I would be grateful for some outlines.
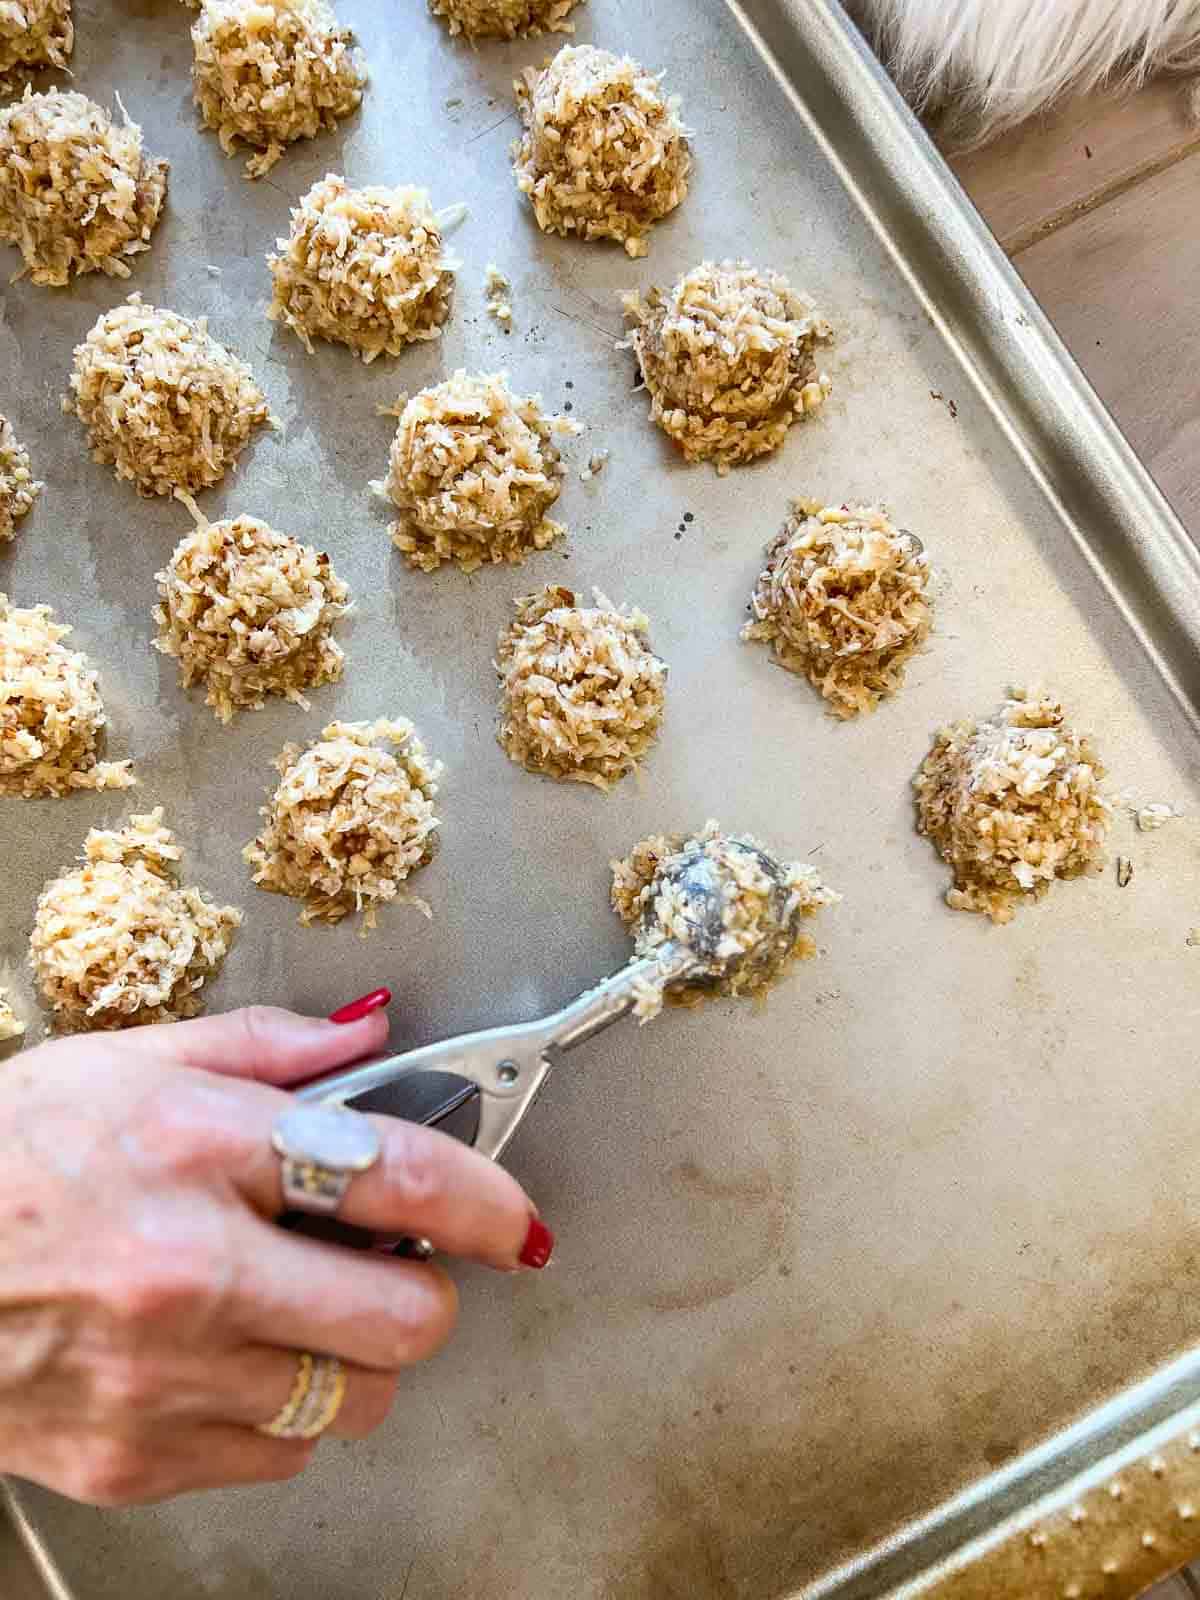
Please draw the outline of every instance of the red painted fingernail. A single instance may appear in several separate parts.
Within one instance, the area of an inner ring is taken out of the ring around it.
[[[373,990],[336,1010],[327,1019],[336,1024],[348,1024],[360,1020],[376,1010],[389,1004],[392,997],[390,989],[384,986]]]
[[[540,1270],[546,1266],[552,1254],[555,1241],[553,1234],[537,1216],[531,1218],[527,1235],[519,1257],[521,1265],[533,1269]]]

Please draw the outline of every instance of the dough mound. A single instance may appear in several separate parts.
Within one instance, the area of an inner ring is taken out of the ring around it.
[[[451,560],[469,573],[485,563],[520,562],[532,550],[546,548],[565,528],[544,514],[559,496],[564,469],[551,436],[577,434],[581,426],[565,416],[544,417],[540,396],[514,396],[504,374],[470,375],[460,369],[448,380],[414,394],[401,408],[386,480],[371,485],[396,505],[401,515],[390,531],[394,542],[412,566],[428,572]]]
[[[231,156],[239,139],[262,152],[247,162],[246,175],[256,179],[272,169],[288,144],[333,128],[360,105],[366,77],[350,31],[341,27],[326,0],[205,0],[192,30],[194,98],[206,127],[218,133],[222,149]]]
[[[832,712],[843,720],[875,709],[881,698],[896,691],[904,681],[905,664],[927,639],[932,626],[928,560],[911,536],[893,526],[886,514],[877,507],[821,507],[817,501],[797,500],[779,535],[767,549],[767,564],[758,581],[750,604],[754,620],[743,627],[742,638],[769,642],[780,665],[805,677],[829,701]]]
[[[664,715],[667,667],[647,646],[648,619],[640,612],[619,610],[597,591],[594,608],[580,607],[580,596],[566,587],[551,586],[516,601],[516,621],[500,639],[497,664],[502,696],[499,742],[511,759],[528,770],[561,779],[590,783],[604,790],[635,769],[656,738]]]
[[[573,33],[574,25],[565,19],[579,0],[427,0],[431,15],[444,20],[452,36],[460,34],[471,40],[487,37],[512,38],[550,32]]]
[[[364,933],[376,925],[377,906],[395,900],[412,901],[429,916],[426,904],[400,887],[410,874],[433,858],[439,824],[433,805],[442,764],[428,760],[410,722],[381,720],[371,723],[330,723],[307,749],[287,744],[275,764],[282,777],[269,804],[261,810],[267,825],[242,853],[259,887],[304,901],[299,921],[336,923],[352,912],[362,913]],[[374,744],[382,738],[396,747],[395,754]]]
[[[406,187],[349,189],[341,176],[330,174],[314,185],[291,212],[291,233],[267,259],[273,281],[273,297],[267,316],[293,329],[311,355],[313,337],[345,344],[369,363],[382,353],[398,356],[410,342],[439,338],[450,311],[456,260],[444,250],[439,224],[426,190]]]
[[[38,902],[30,950],[31,965],[60,1030],[116,1029],[193,1017],[202,1008],[198,992],[221,965],[242,915],[235,907],[214,905],[197,887],[179,887],[177,863],[181,853],[171,832],[162,825],[163,808],[131,817],[128,826],[117,831],[91,830],[85,842],[84,863],[48,883]]]
[[[652,224],[675,208],[687,196],[690,154],[676,96],[663,96],[659,78],[634,61],[591,46],[564,46],[542,69],[527,69],[514,86],[525,131],[512,150],[518,188],[530,198],[539,227],[545,232],[619,240],[632,258],[647,254],[646,234]]]
[[[945,896],[951,908],[986,913],[996,924],[1009,923],[1021,902],[1041,897],[1056,878],[1072,878],[1097,871],[1103,864],[1103,848],[1112,810],[1098,789],[1105,770],[1089,740],[1066,729],[1062,705],[1048,697],[1015,690],[993,719],[964,721],[942,729],[915,780],[919,832],[928,836],[953,872],[953,886]]]
[[[156,649],[179,660],[184,688],[199,680],[207,687],[206,701],[225,724],[242,708],[262,709],[266,694],[279,694],[309,710],[303,691],[340,679],[345,655],[330,635],[333,625],[347,610],[348,590],[332,570],[328,556],[248,515],[209,523],[191,501],[197,527],[176,548],[166,568],[155,575],[161,602],[155,609]]]
[[[83,653],[69,650],[60,642],[73,630],[52,620],[53,612],[45,604],[27,609],[14,608],[0,592],[0,795],[29,798],[60,797],[79,789],[127,788],[135,783],[130,761],[102,762],[97,757],[107,719],[97,686],[97,677]]]
[[[832,330],[808,297],[793,291],[781,274],[760,271],[743,260],[704,263],[683,275],[666,296],[652,287],[643,303],[636,291],[622,297],[627,316],[635,325],[629,338],[651,398],[651,418],[675,441],[688,461],[712,460],[720,472],[777,449],[792,422],[821,408],[832,386],[828,376],[816,368],[816,346],[832,337]]]
[[[840,895],[822,884],[816,868],[804,862],[778,863],[750,835],[724,834],[711,819],[700,832],[652,836],[638,843],[624,860],[612,862],[612,906],[633,935],[636,954],[641,957],[667,956],[666,946],[689,953],[698,965],[685,982],[672,982],[669,976],[649,981],[638,998],[636,1013],[642,1022],[657,1014],[664,1002],[691,1007],[710,997],[761,997],[795,961],[811,959],[818,951],[803,925],[823,907],[838,903]],[[722,931],[714,955],[700,951],[694,935],[703,915],[687,891],[686,870],[702,859],[712,864],[723,890]]]
[[[23,99],[0,111],[0,239],[20,248],[26,271],[38,285],[65,286],[72,275],[99,271],[124,279],[130,275],[129,257],[148,249],[166,196],[168,163],[143,158],[141,128],[126,117],[122,126],[115,125],[107,111],[80,93],[55,91],[35,95],[28,87]]]
[[[17,522],[27,514],[44,485],[33,479],[29,454],[16,438],[8,420],[0,413],[0,544],[15,539]]]
[[[74,353],[74,368],[62,409],[77,416],[87,429],[94,460],[115,466],[117,478],[131,480],[143,496],[172,494],[178,488],[192,493],[217,484],[235,463],[255,428],[273,420],[249,367],[209,335],[205,318],[195,320],[144,303],[135,293],[100,318]]]
[[[26,1030],[26,1025],[15,1014],[7,998],[7,991],[0,987],[0,1043],[6,1042],[23,1035]]]
[[[0,5],[0,93],[10,92],[25,73],[50,66],[67,70],[74,39],[70,0],[4,0]]]

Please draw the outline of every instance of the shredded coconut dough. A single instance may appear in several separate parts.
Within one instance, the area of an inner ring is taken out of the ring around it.
[[[362,913],[363,933],[376,925],[377,906],[396,900],[413,902],[428,916],[429,908],[417,897],[401,889],[406,879],[433,857],[439,823],[433,808],[442,764],[429,760],[409,721],[380,721],[329,724],[308,748],[287,744],[275,763],[282,777],[269,804],[261,810],[266,826],[242,853],[259,887],[302,900],[301,923],[336,922],[352,912]],[[396,751],[377,748],[377,740],[386,740]]]
[[[513,164],[519,190],[530,198],[539,227],[545,232],[618,240],[632,258],[646,255],[648,227],[675,208],[687,196],[690,156],[685,129],[679,118],[680,97],[663,95],[660,80],[631,59],[591,46],[564,46],[542,69],[527,69],[514,85],[525,132],[513,148]]]
[[[512,760],[532,771],[561,779],[586,782],[604,790],[635,769],[658,735],[664,712],[667,667],[647,646],[648,618],[639,611],[620,610],[597,591],[593,609],[580,606],[580,596],[567,587],[549,586],[516,602],[516,620],[500,639],[497,666],[501,687],[500,743]]]
[[[326,0],[204,0],[192,29],[194,98],[206,127],[218,133],[223,151],[233,155],[238,139],[262,152],[247,161],[246,174],[255,179],[270,171],[290,143],[330,130],[359,106],[367,79],[350,30],[341,27]]]
[[[331,568],[329,557],[248,515],[209,523],[192,502],[188,502],[198,527],[179,543],[166,568],[155,575],[161,602],[153,613],[158,626],[156,649],[179,660],[184,688],[199,680],[207,686],[206,702],[226,724],[242,708],[262,709],[266,694],[278,694],[309,710],[304,691],[340,679],[345,655],[331,636],[332,626],[347,610],[348,590]]]
[[[273,298],[267,315],[292,329],[311,354],[313,337],[346,344],[369,363],[382,353],[398,356],[409,343],[438,338],[450,311],[456,259],[445,251],[439,221],[424,189],[373,187],[349,189],[343,177],[330,174],[314,185],[291,212],[291,235],[276,241],[278,253],[267,257],[273,280]]]
[[[44,485],[33,479],[30,457],[25,449],[18,441],[8,420],[0,413],[0,544],[14,539],[16,534],[16,523],[27,514]]]
[[[720,473],[779,447],[792,423],[820,409],[832,388],[831,379],[817,367],[817,346],[831,339],[833,331],[808,297],[793,290],[782,274],[758,270],[743,260],[704,263],[682,276],[667,295],[652,287],[643,301],[636,291],[622,296],[626,314],[634,325],[626,344],[634,349],[651,402],[651,418],[672,438],[689,461],[713,460]]]
[[[168,163],[143,157],[141,128],[126,117],[118,127],[104,109],[80,93],[57,91],[34,95],[28,86],[23,98],[0,112],[0,239],[18,247],[24,263],[18,278],[27,272],[37,285],[65,286],[72,275],[98,271],[126,279],[130,274],[129,257],[148,249],[166,195]]]
[[[565,416],[544,417],[540,396],[515,396],[509,388],[506,374],[470,375],[460,369],[447,381],[416,393],[400,410],[386,479],[370,486],[395,504],[401,515],[391,528],[392,539],[413,566],[430,572],[446,561],[455,561],[467,573],[488,562],[520,562],[532,550],[545,548],[566,530],[545,514],[559,496],[564,469],[552,436],[580,433],[580,425]]]
[[[7,997],[7,990],[0,988],[0,1043],[6,1042],[23,1035],[26,1030],[26,1025],[16,1015]]]
[[[127,788],[135,782],[130,761],[108,762],[97,759],[107,719],[97,686],[97,675],[82,652],[68,650],[61,641],[72,632],[71,627],[53,622],[53,611],[45,604],[27,609],[13,608],[4,594],[0,594],[0,795],[29,798],[60,797],[79,789]]]
[[[142,496],[171,494],[178,488],[192,493],[217,484],[234,464],[256,428],[274,420],[248,366],[208,334],[206,318],[192,319],[145,303],[135,293],[100,318],[74,353],[74,368],[62,409],[78,417],[87,430],[94,460],[114,465],[117,477],[133,482]]]
[[[794,962],[815,957],[817,947],[803,925],[823,907],[838,903],[841,896],[821,883],[817,869],[804,862],[779,863],[750,835],[724,834],[711,819],[700,832],[652,836],[639,842],[625,859],[612,862],[612,905],[633,936],[638,957],[659,957],[666,965],[662,975],[645,983],[634,1010],[642,1022],[656,1015],[664,1002],[691,1007],[713,996],[761,997]],[[701,860],[721,884],[721,928],[714,946],[699,934],[706,922],[705,906],[694,901],[688,887],[688,869]],[[681,951],[692,963],[685,982],[672,981],[670,959]]]
[[[0,0],[0,94],[9,93],[26,73],[50,66],[68,71],[68,59],[73,49],[74,35],[70,0]]]
[[[159,809],[131,817],[128,826],[117,831],[91,830],[86,837],[83,863],[48,883],[38,902],[30,950],[31,965],[58,1027],[65,1029],[116,1029],[192,1017],[201,1009],[200,989],[220,967],[242,918],[236,907],[215,905],[198,887],[179,887],[177,865],[181,853]]]
[[[574,33],[574,24],[566,19],[578,0],[428,0],[430,15],[444,20],[452,37],[460,34],[471,40],[487,37],[511,39],[521,36],[535,36],[545,32]]]
[[[954,882],[945,899],[952,908],[986,913],[995,923],[1008,923],[1023,900],[1040,898],[1056,878],[1072,878],[1100,870],[1112,809],[1099,790],[1105,772],[1089,739],[1065,728],[1063,706],[1051,698],[1016,690],[992,719],[959,722],[940,731],[915,780],[919,831],[928,836],[951,869]]]
[[[877,507],[821,507],[818,501],[797,500],[781,532],[767,549],[767,561],[750,602],[753,620],[742,629],[742,638],[769,642],[780,665],[807,678],[829,703],[833,713],[844,719],[875,710],[881,698],[894,692],[903,684],[905,664],[927,639],[932,625],[928,559],[913,537],[894,527],[885,513]]]

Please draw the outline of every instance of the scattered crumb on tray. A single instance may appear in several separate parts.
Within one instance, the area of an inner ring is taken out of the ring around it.
[[[20,276],[27,272],[38,285],[64,286],[72,276],[98,271],[124,279],[130,275],[129,258],[148,249],[166,195],[168,163],[144,158],[140,127],[123,114],[122,125],[115,124],[107,111],[80,93],[56,90],[34,95],[28,87],[23,98],[0,112],[0,239],[19,247],[24,263]]]
[[[1124,888],[1131,882],[1134,874],[1134,865],[1130,858],[1118,855],[1116,866],[1116,878],[1118,887]]]
[[[662,94],[661,79],[632,60],[592,46],[564,46],[542,69],[528,68],[514,86],[525,133],[512,149],[518,189],[529,197],[538,225],[544,232],[619,240],[632,258],[646,255],[649,226],[675,208],[687,195],[690,158],[686,132],[679,118],[679,96]]]
[[[27,1026],[16,1015],[7,997],[8,991],[0,986],[0,1044],[24,1035]]]
[[[895,692],[903,684],[906,664],[927,639],[932,626],[928,560],[921,546],[877,507],[823,507],[815,500],[796,500],[784,527],[767,549],[767,560],[750,601],[753,620],[742,629],[742,638],[769,643],[780,665],[807,678],[829,703],[832,713],[844,719],[875,710],[881,698]]]
[[[778,448],[792,423],[821,409],[831,389],[831,380],[818,366],[818,346],[832,338],[832,330],[808,297],[795,291],[781,274],[758,270],[745,261],[705,262],[683,275],[667,294],[651,287],[643,301],[636,290],[621,297],[632,328],[624,346],[634,349],[651,402],[651,416],[690,461],[712,460],[720,473]]]
[[[511,332],[511,327],[513,314],[510,296],[511,290],[510,280],[490,261],[485,268],[485,289],[488,314],[500,323],[506,332]]]
[[[439,338],[450,311],[456,259],[444,250],[441,225],[425,189],[375,186],[352,190],[339,175],[329,174],[310,189],[291,212],[291,232],[267,259],[273,282],[273,297],[267,316],[292,329],[312,354],[314,337],[345,344],[369,363],[381,354],[399,355],[410,342]]]
[[[359,106],[366,80],[361,59],[349,30],[341,27],[326,0],[204,0],[192,29],[194,98],[206,127],[218,133],[222,149],[232,156],[239,140],[261,152],[246,162],[246,175],[256,179],[271,170],[289,144],[330,130]]]
[[[180,887],[178,879],[180,852],[159,808],[145,815],[134,815],[120,831],[91,830],[86,837],[83,863],[49,882],[38,900],[29,961],[59,1029],[115,1029],[192,1017],[201,1009],[200,990],[222,965],[242,916],[233,906],[217,906],[197,887]]]
[[[268,805],[261,810],[266,823],[257,838],[242,851],[258,886],[302,900],[301,923],[337,922],[350,913],[361,912],[363,933],[376,925],[377,906],[393,901],[412,902],[429,916],[427,905],[403,887],[408,877],[433,857],[439,824],[433,808],[442,764],[429,760],[409,721],[381,719],[375,722],[330,723],[310,746],[286,745],[275,763],[282,777]],[[379,749],[381,739],[396,748]]]
[[[605,468],[610,458],[610,451],[602,450],[591,455],[585,467],[581,469],[579,476],[581,481],[588,482],[598,476]]]
[[[594,608],[580,606],[580,596],[566,587],[551,586],[516,601],[516,620],[500,638],[497,661],[501,690],[500,744],[512,760],[533,772],[560,779],[586,782],[604,790],[635,769],[657,737],[664,713],[667,667],[647,646],[648,619],[639,611],[620,610],[596,591]]]
[[[1008,923],[1022,901],[1040,898],[1056,878],[1072,878],[1100,870],[1112,808],[1099,789],[1105,771],[1088,737],[1074,734],[1065,724],[1062,705],[1047,696],[1017,690],[992,719],[960,722],[942,729],[915,780],[919,831],[928,836],[952,871],[954,882],[945,899],[952,908],[986,913],[995,923]]]
[[[530,551],[545,548],[566,530],[545,514],[559,496],[564,469],[553,436],[580,433],[580,425],[566,416],[544,416],[540,396],[514,396],[503,373],[470,375],[460,369],[444,382],[418,392],[401,407],[386,479],[370,486],[391,500],[401,514],[391,529],[393,541],[412,565],[428,572],[451,560],[468,573],[486,563],[521,562]]]
[[[1180,814],[1171,804],[1162,802],[1155,802],[1138,807],[1134,813],[1138,830],[1144,832],[1157,830],[1169,821],[1177,818]]]
[[[27,514],[44,485],[33,478],[29,454],[17,439],[7,418],[0,413],[0,544],[14,539],[16,534],[16,523]]]
[[[44,605],[23,609],[11,606],[6,596],[0,593],[0,795],[29,798],[60,797],[80,789],[126,788],[134,784],[130,760],[111,762],[98,759],[107,719],[93,672],[84,653],[68,649],[62,642],[72,629],[54,622],[52,609]]]
[[[345,655],[331,636],[332,626],[347,610],[348,590],[332,569],[328,556],[248,515],[209,523],[190,498],[183,496],[198,526],[178,544],[166,568],[155,575],[161,603],[153,612],[159,630],[155,648],[179,660],[184,688],[199,680],[207,687],[206,701],[225,724],[242,708],[262,708],[266,694],[278,694],[309,710],[304,691],[340,679]]]
[[[685,982],[650,979],[639,996],[634,1012],[643,1023],[657,1014],[664,1002],[691,1007],[713,996],[760,998],[797,961],[811,959],[818,951],[804,924],[823,907],[838,903],[840,896],[822,883],[816,868],[804,862],[778,863],[755,838],[741,834],[724,834],[711,819],[700,832],[652,836],[639,842],[625,859],[612,862],[612,906],[633,936],[637,956],[664,958],[681,950],[691,957],[694,969]],[[697,931],[707,926],[705,905],[690,894],[687,880],[698,864],[721,884],[722,923],[715,949],[697,943]]]
[[[192,319],[145,303],[135,294],[100,317],[74,354],[74,368],[62,409],[77,416],[86,428],[95,461],[114,465],[117,477],[132,481],[142,496],[167,495],[179,488],[193,493],[218,483],[235,463],[256,428],[274,420],[249,368],[208,333],[206,318]]]
[[[523,36],[535,36],[545,32],[574,33],[574,24],[566,19],[578,0],[428,0],[430,14],[445,22],[452,37],[460,34],[471,40],[487,37],[511,39]]]
[[[1187,934],[1185,942],[1188,947],[1195,948],[1200,947],[1200,927],[1193,927]]]
[[[68,70],[68,59],[73,49],[74,35],[70,0],[4,0],[0,5],[0,95],[11,92],[28,73],[48,67]]]

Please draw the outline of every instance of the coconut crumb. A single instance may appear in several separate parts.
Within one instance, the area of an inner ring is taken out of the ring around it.
[[[544,32],[574,33],[574,24],[566,19],[578,0],[428,0],[430,15],[445,21],[451,36],[461,35],[470,40],[489,37],[509,39],[539,35]]]
[[[451,560],[467,573],[486,563],[519,562],[532,550],[545,548],[566,530],[545,514],[559,496],[564,469],[552,437],[580,433],[580,425],[565,416],[544,416],[540,396],[514,396],[503,373],[471,375],[460,369],[449,380],[418,392],[401,407],[386,479],[370,486],[390,499],[402,514],[390,529],[393,541],[413,566],[428,572]]]
[[[362,59],[349,29],[340,27],[327,0],[204,0],[192,29],[194,98],[206,127],[217,133],[224,153],[233,155],[239,140],[261,152],[246,163],[246,175],[257,179],[272,169],[290,143],[329,131],[358,108],[366,81]]]
[[[19,443],[7,418],[0,413],[0,544],[12,540],[16,537],[16,523],[28,513],[44,484],[33,479],[30,457],[26,449]]]
[[[599,475],[604,469],[610,458],[610,452],[605,449],[590,456],[586,466],[579,472],[580,480],[584,482],[590,481]]]
[[[497,665],[501,688],[499,742],[512,760],[530,771],[559,779],[590,783],[604,791],[636,768],[659,734],[664,713],[667,667],[647,646],[648,620],[641,611],[619,609],[596,590],[594,608],[581,607],[580,596],[568,587],[550,586],[516,601],[516,620],[500,638]]]
[[[818,347],[832,338],[832,329],[808,297],[793,290],[783,275],[757,269],[744,260],[704,263],[682,276],[667,295],[652,287],[643,302],[636,290],[622,297],[626,316],[634,325],[624,346],[634,349],[651,402],[651,418],[673,439],[688,461],[712,460],[720,473],[778,448],[792,423],[820,409],[832,388],[831,379],[817,365]]]
[[[135,783],[130,760],[111,762],[98,759],[107,719],[97,685],[97,676],[83,653],[66,648],[61,641],[71,633],[71,627],[54,622],[50,607],[16,608],[0,592],[0,795],[30,798],[61,797],[80,789],[128,788]]]
[[[1200,948],[1200,927],[1193,927],[1187,934],[1185,942],[1188,947],[1193,948]]]
[[[896,528],[879,507],[823,507],[815,500],[797,500],[779,535],[767,548],[767,563],[759,578],[750,603],[753,620],[742,629],[742,639],[769,642],[780,665],[804,677],[825,697],[834,715],[846,719],[874,710],[882,697],[893,693],[903,684],[906,664],[926,640],[932,627],[928,557],[910,534]]]
[[[171,494],[178,488],[192,493],[217,484],[234,464],[255,429],[265,423],[276,424],[248,366],[209,335],[206,318],[192,319],[145,303],[135,294],[102,316],[75,351],[70,394],[63,399],[63,410],[78,417],[87,429],[94,460],[115,466],[116,477],[132,481],[142,496]]]
[[[155,648],[179,660],[184,688],[199,680],[207,687],[206,701],[225,724],[242,708],[262,709],[267,694],[278,694],[309,710],[304,691],[341,678],[345,654],[331,636],[333,625],[347,611],[348,589],[331,568],[329,557],[249,515],[210,523],[188,497],[183,497],[196,520],[196,529],[178,544],[166,568],[156,574],[161,604],[153,611],[158,630]]]
[[[612,862],[612,906],[633,936],[637,956],[663,958],[664,974],[646,981],[634,1010],[643,1023],[657,1014],[664,1002],[691,1008],[712,997],[761,998],[795,962],[814,958],[818,948],[804,926],[821,908],[838,903],[841,896],[822,883],[816,868],[805,862],[778,863],[751,835],[723,833],[712,819],[698,832],[651,836],[639,842],[626,858]],[[687,885],[688,868],[703,859],[714,868],[723,890],[722,933],[714,951],[697,945],[697,928],[706,922],[703,907],[693,904]],[[685,982],[672,981],[672,957],[687,956],[690,970]]]
[[[433,809],[442,764],[430,761],[408,720],[329,724],[308,748],[287,744],[275,763],[282,777],[269,804],[261,810],[266,826],[242,854],[260,888],[302,900],[301,924],[336,923],[350,913],[361,913],[363,934],[376,925],[377,907],[392,901],[411,902],[429,916],[428,905],[402,887],[410,875],[433,858],[440,823]],[[396,751],[377,748],[377,740],[386,740]]]
[[[1181,814],[1169,803],[1157,802],[1138,807],[1134,814],[1139,831],[1154,831]]]
[[[4,0],[0,5],[0,96],[12,92],[29,73],[48,67],[68,70],[68,60],[73,50],[74,32],[70,0]]]
[[[314,337],[345,344],[369,363],[382,353],[398,356],[410,342],[439,338],[450,311],[456,259],[444,249],[441,227],[425,189],[372,187],[349,189],[343,177],[331,173],[312,187],[291,214],[291,233],[267,259],[273,281],[273,298],[267,316],[293,329],[311,355]]]
[[[1017,690],[992,719],[960,722],[941,730],[915,781],[919,832],[928,836],[953,873],[953,886],[945,896],[951,908],[981,912],[999,924],[1010,922],[1020,903],[1043,896],[1054,880],[1095,873],[1103,866],[1105,840],[1111,820],[1111,805],[1099,791],[1104,769],[1090,740],[1067,729],[1061,704],[1052,698]]]
[[[24,264],[17,277],[28,273],[36,285],[64,286],[72,276],[98,271],[126,279],[130,274],[129,258],[148,249],[166,196],[168,163],[144,158],[141,128],[126,117],[119,127],[104,109],[80,93],[56,91],[35,95],[28,86],[23,98],[0,112],[0,239],[20,249]]]
[[[650,74],[635,61],[591,46],[565,46],[540,69],[527,69],[514,85],[525,133],[512,149],[518,189],[529,197],[539,226],[544,232],[621,241],[631,258],[646,255],[648,229],[686,198],[691,160],[678,95],[664,96],[659,75]]]
[[[0,986],[0,1044],[24,1035],[26,1029],[25,1023],[17,1017],[7,997],[8,991]]]
[[[509,279],[490,261],[485,268],[485,289],[488,314],[501,323],[506,332],[511,332],[513,313],[510,298],[511,285]]]

